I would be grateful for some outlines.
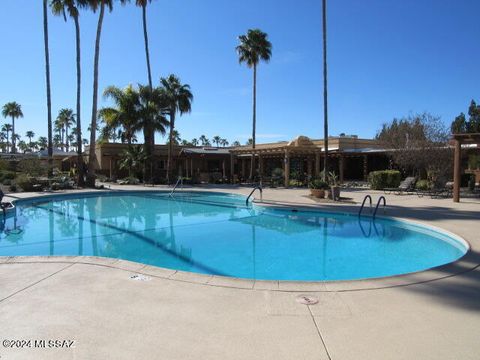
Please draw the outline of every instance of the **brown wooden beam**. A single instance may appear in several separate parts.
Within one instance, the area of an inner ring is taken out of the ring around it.
[[[458,203],[460,201],[461,169],[461,143],[459,140],[455,140],[454,166],[454,180],[453,197],[453,201]]]

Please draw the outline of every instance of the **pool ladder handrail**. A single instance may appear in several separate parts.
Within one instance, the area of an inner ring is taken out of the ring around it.
[[[255,186],[249,195],[246,200],[246,206],[248,206],[249,200],[250,198],[256,190],[259,190],[260,192],[260,200],[263,201],[263,190],[261,186]]]
[[[175,185],[170,194],[170,196],[174,196],[173,195],[175,192],[179,184],[181,185],[181,189],[183,189],[183,177],[178,177],[178,179]]]
[[[385,213],[386,203],[386,198],[383,196],[381,196],[378,200],[373,214],[373,218],[375,219],[378,209],[380,205],[380,203],[383,199],[383,205],[384,211]]]
[[[366,195],[364,198],[360,209],[358,215],[360,217],[364,208],[366,200],[369,199],[370,209],[370,213],[372,210],[372,199],[371,195]]]

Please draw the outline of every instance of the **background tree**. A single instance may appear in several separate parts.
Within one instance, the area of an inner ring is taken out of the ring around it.
[[[6,140],[7,142],[6,147],[8,153],[10,151],[10,147],[9,139],[10,139],[9,135],[12,131],[12,125],[10,124],[4,124],[0,130],[6,134]]]
[[[58,124],[61,128],[62,134],[62,144],[64,144],[64,149],[67,153],[69,150],[69,129],[72,125],[76,123],[75,116],[72,109],[67,109],[65,108],[60,110],[57,118]]]
[[[252,136],[252,148],[255,149],[256,133],[256,104],[257,82],[257,66],[261,60],[267,62],[271,59],[272,51],[272,46],[268,39],[268,35],[260,30],[258,29],[249,29],[246,35],[241,35],[239,38],[240,43],[236,48],[239,58],[239,63],[246,63],[249,68],[253,68],[253,113]],[[251,162],[250,179],[253,179],[255,166],[255,157],[252,152]]]
[[[395,119],[391,122],[383,125],[376,137],[385,149],[391,150],[391,155],[395,164],[406,174],[410,174],[422,177],[428,176],[432,182],[449,178],[452,168],[452,151],[449,145],[449,130],[441,120],[441,119],[428,113],[424,113],[399,119]]]
[[[29,140],[29,146],[31,150],[32,148],[32,138],[35,137],[35,133],[32,131],[27,131],[25,135]]]
[[[46,149],[48,146],[48,139],[45,137],[39,137],[37,142],[39,147],[42,149]]]
[[[12,121],[12,146],[11,151],[12,153],[16,153],[15,130],[15,119],[22,118],[23,118],[23,113],[21,107],[21,105],[15,102],[10,102],[6,104],[5,104],[2,109],[2,113],[3,117],[8,118],[6,117],[11,117]]]
[[[173,143],[174,139],[173,138],[175,127],[176,114],[178,113],[182,115],[191,111],[191,106],[193,99],[193,95],[190,90],[190,86],[187,84],[182,84],[179,78],[173,74],[166,78],[161,78],[161,89],[162,97],[164,100],[166,108],[166,112],[169,117],[169,130],[170,128],[167,166],[167,183],[170,183],[170,174],[172,167]]]
[[[223,138],[220,140],[220,145],[224,147],[228,146],[229,144],[228,140],[227,140]]]
[[[252,138],[249,138],[246,143],[247,146],[252,146],[254,142]]]
[[[232,146],[239,147],[237,146],[241,146],[241,143],[238,141],[234,141],[232,144]]]
[[[200,141],[202,146],[208,146],[210,145],[210,141],[209,140],[205,135],[201,135],[199,138]]]
[[[216,144],[216,147],[220,147],[219,146],[221,139],[221,137],[217,135],[218,136],[214,136],[212,139],[213,143]]]
[[[191,142],[192,145],[196,147],[196,145],[197,147],[199,142],[197,138],[193,138]]]

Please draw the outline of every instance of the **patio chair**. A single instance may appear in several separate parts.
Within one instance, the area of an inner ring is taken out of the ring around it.
[[[403,180],[397,188],[385,188],[384,190],[385,194],[394,193],[398,195],[400,195],[406,192],[412,192],[414,189],[416,181],[416,177],[407,177],[407,178]]]
[[[432,199],[435,198],[449,198],[453,196],[453,182],[445,182],[447,183],[437,185],[432,189],[429,191],[429,195],[430,195]]]

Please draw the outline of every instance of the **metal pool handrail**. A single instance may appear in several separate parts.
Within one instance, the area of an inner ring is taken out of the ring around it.
[[[175,185],[170,194],[170,196],[174,196],[173,195],[177,188],[180,183],[181,185],[182,190],[183,188],[183,177],[179,177]]]
[[[256,190],[259,190],[260,192],[260,198],[262,202],[263,200],[263,190],[261,186],[255,186],[249,195],[246,200],[246,206],[248,206],[248,203],[250,198]]]
[[[366,195],[363,200],[361,207],[359,211],[358,216],[361,216],[363,210],[365,205],[366,200],[369,199],[370,206],[370,210],[371,212],[372,202],[372,197],[370,195]]]
[[[373,218],[375,218],[377,212],[380,205],[380,203],[383,199],[384,212],[385,210],[386,204],[386,200],[384,196],[382,196],[378,199],[376,207],[373,214]]]

